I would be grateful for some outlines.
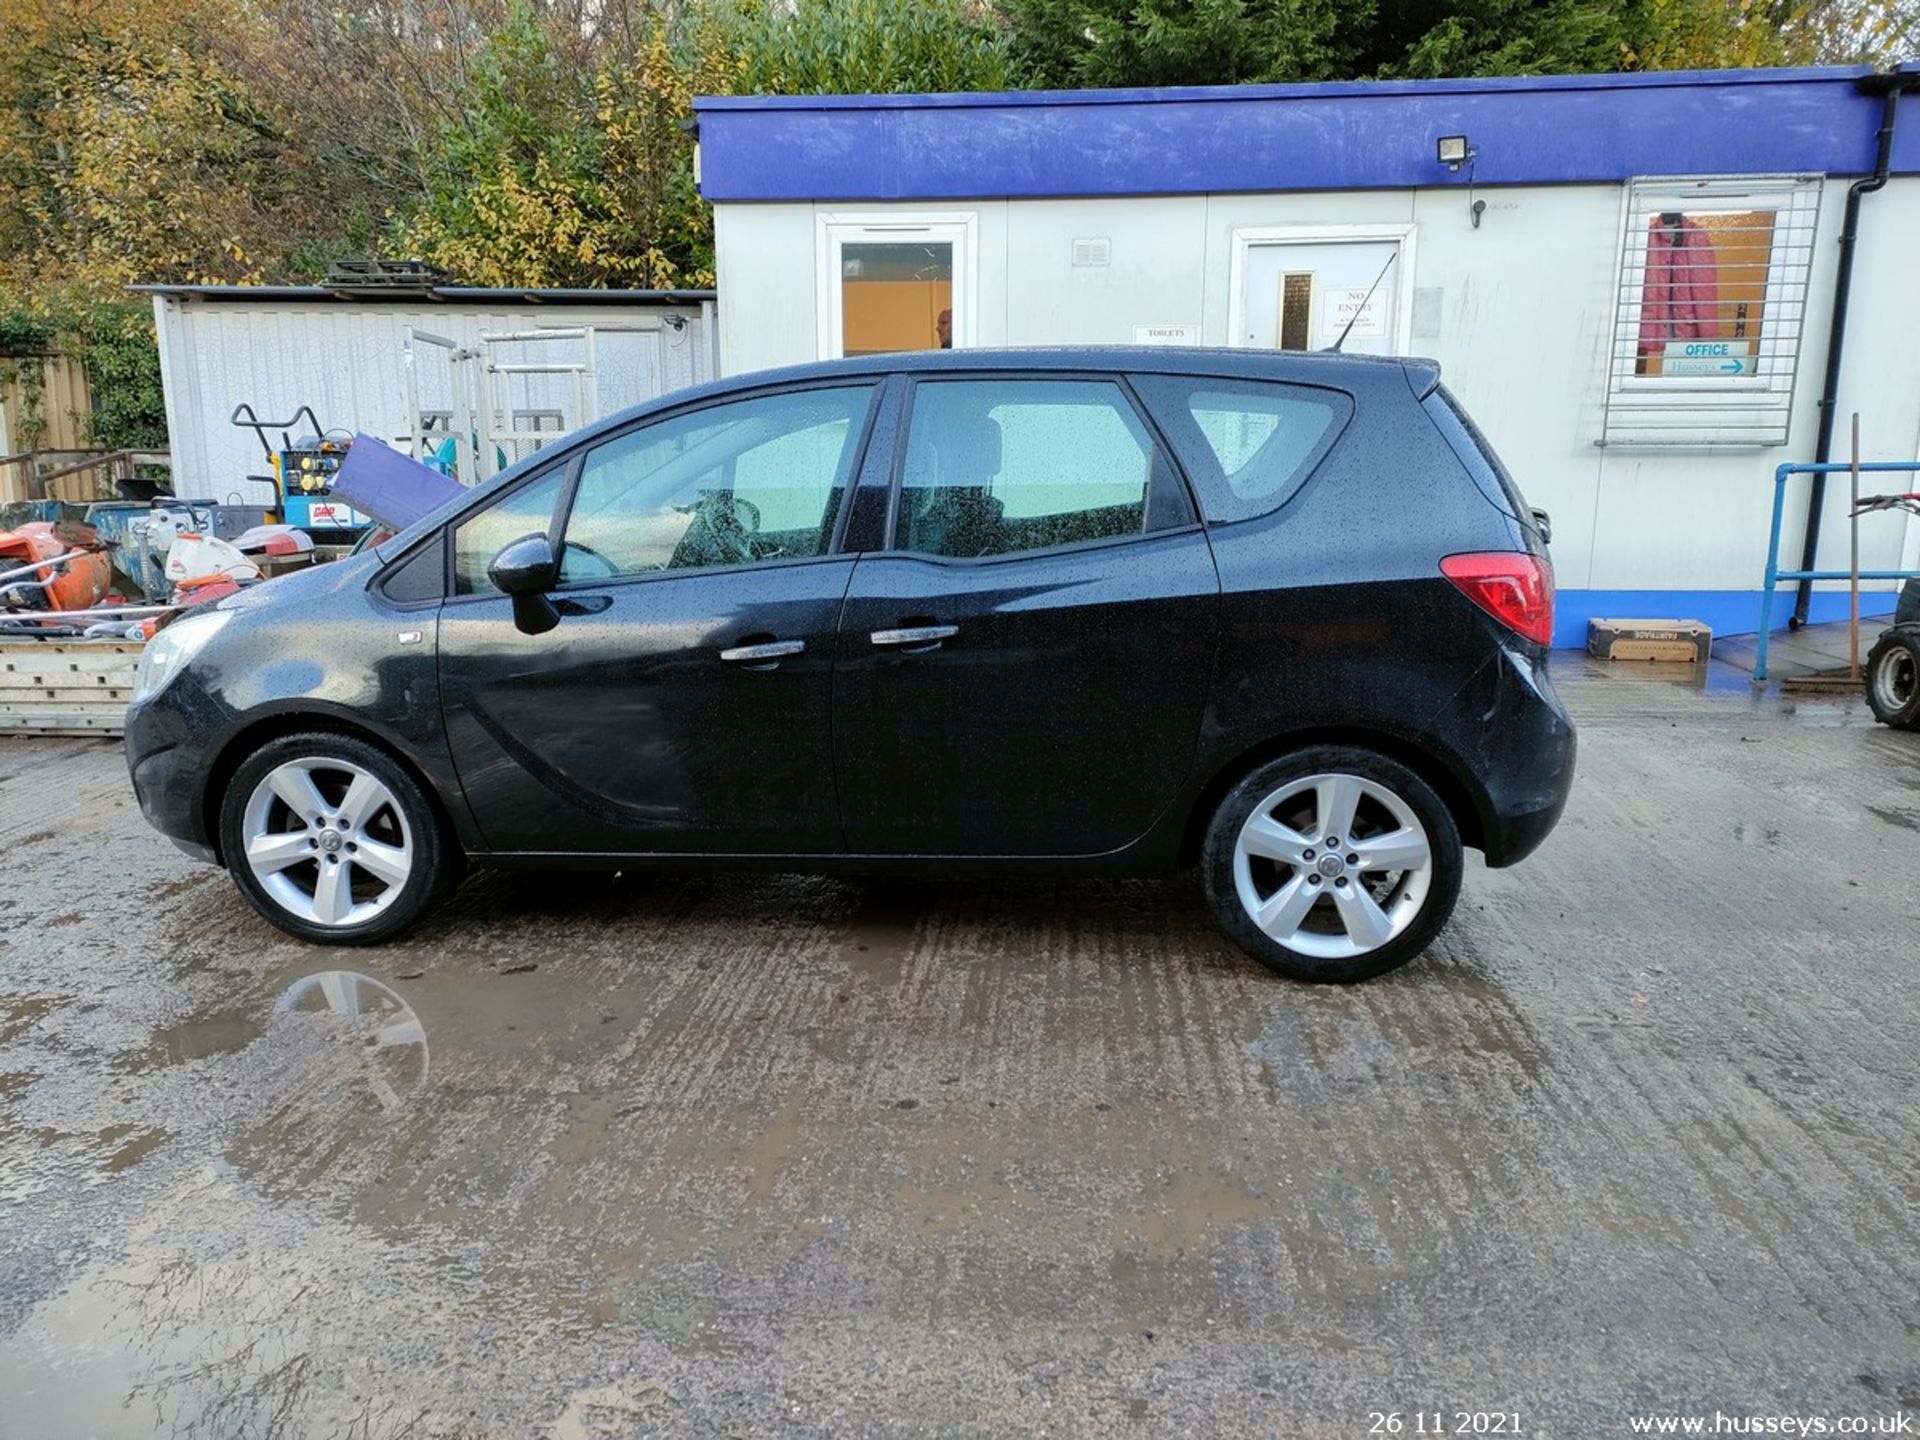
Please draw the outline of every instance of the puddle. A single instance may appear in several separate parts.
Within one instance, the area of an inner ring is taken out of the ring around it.
[[[6,1396],[5,1432],[25,1436],[87,1436],[102,1440],[160,1435],[288,1437],[309,1434],[397,1436],[430,1417],[427,1433],[448,1433],[454,1417],[443,1410],[433,1414],[380,1356],[369,1330],[380,1312],[401,1337],[421,1333],[420,1322],[382,1293],[369,1257],[353,1247],[346,1233],[328,1225],[306,1236],[255,1231],[276,1224],[216,1170],[193,1178],[187,1190],[201,1207],[225,1215],[233,1228],[216,1253],[196,1249],[167,1232],[137,1242],[128,1258],[94,1267],[57,1295],[38,1304],[0,1350],[0,1393]]]
[[[99,1168],[111,1175],[132,1168],[165,1143],[173,1132],[161,1127],[152,1127],[142,1131],[130,1123],[109,1128],[100,1133],[100,1140],[116,1147]]]
[[[920,922],[935,903],[933,886],[889,880],[870,881],[865,896],[847,923],[847,936],[842,949],[849,969],[854,975],[878,987],[898,986],[917,939]]]
[[[36,1026],[41,1019],[50,1014],[73,997],[69,995],[53,996],[18,996],[0,997],[0,1045],[11,1044]]]
[[[248,1011],[228,1011],[214,1014],[155,1031],[149,1049],[132,1068],[137,1071],[156,1065],[176,1065],[235,1053],[246,1048],[265,1031],[265,1021]]]

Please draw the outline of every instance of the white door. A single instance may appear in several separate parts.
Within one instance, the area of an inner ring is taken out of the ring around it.
[[[1394,240],[1248,242],[1244,254],[1237,345],[1314,351],[1330,348],[1347,331],[1342,350],[1349,353],[1394,354],[1403,350],[1399,331],[1402,285],[1401,241]]]

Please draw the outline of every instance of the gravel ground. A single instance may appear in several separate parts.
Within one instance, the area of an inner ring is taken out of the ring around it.
[[[900,883],[791,878],[478,877],[406,943],[333,953],[287,940],[142,825],[115,745],[87,740],[0,740],[0,1434],[17,1437],[1003,1433],[1367,1436],[1373,1412],[1503,1412],[1533,1436],[1625,1435],[1635,1413],[1883,1416],[1920,1406],[1920,1173],[1917,1169],[1920,739],[1871,727],[1857,703],[1755,700],[1737,676],[1682,680],[1569,664],[1563,689],[1582,726],[1582,772],[1564,824],[1519,870],[1471,870],[1456,923],[1421,963],[1357,989],[1308,989],[1271,978],[1212,935],[1192,883]]]

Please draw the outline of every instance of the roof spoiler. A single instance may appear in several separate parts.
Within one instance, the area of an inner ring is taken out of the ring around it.
[[[1423,401],[1438,388],[1441,378],[1441,370],[1438,362],[1430,359],[1414,358],[1403,361],[1403,368],[1416,400]]]

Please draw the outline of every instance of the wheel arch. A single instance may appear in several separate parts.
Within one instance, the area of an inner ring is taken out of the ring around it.
[[[1488,827],[1488,805],[1455,761],[1436,749],[1391,733],[1366,727],[1334,726],[1302,728],[1274,735],[1241,749],[1216,766],[1190,805],[1181,837],[1180,860],[1184,865],[1198,861],[1208,824],[1222,801],[1238,782],[1261,765],[1310,746],[1332,744],[1368,749],[1403,764],[1427,783],[1446,807],[1459,830],[1462,846],[1483,851]]]
[[[407,772],[425,794],[445,837],[458,854],[467,841],[446,798],[434,780],[403,750],[375,730],[333,714],[310,711],[281,711],[262,717],[241,728],[222,745],[210,768],[202,799],[202,821],[219,863],[225,866],[219,818],[229,782],[244,760],[264,745],[286,736],[302,733],[327,733],[353,739],[378,749]]]

